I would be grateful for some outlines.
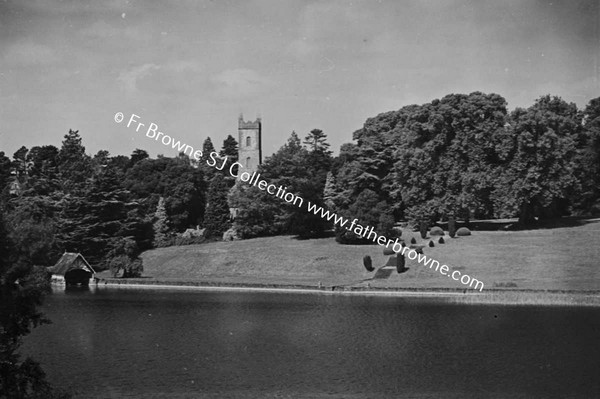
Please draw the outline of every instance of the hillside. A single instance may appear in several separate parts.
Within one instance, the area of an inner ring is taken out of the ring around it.
[[[290,236],[281,236],[246,240],[154,249],[142,254],[145,278],[166,281],[199,281],[217,284],[274,284],[315,286],[345,286],[349,285],[402,288],[434,288],[465,289],[460,283],[407,259],[408,271],[402,274],[392,273],[388,278],[371,279],[375,274],[366,271],[362,263],[363,255],[370,255],[376,267],[384,265],[387,259],[380,246],[338,245],[333,238],[298,240]],[[600,268],[597,263],[600,258],[600,219],[592,219],[575,226],[521,231],[474,231],[472,236],[452,239],[445,237],[446,244],[438,244],[435,237],[436,247],[424,247],[425,254],[455,270],[484,282],[486,289],[494,288],[546,290],[598,290],[600,286]],[[430,239],[422,240],[417,233],[404,232],[403,236],[407,241],[414,236],[420,244],[426,244]]]

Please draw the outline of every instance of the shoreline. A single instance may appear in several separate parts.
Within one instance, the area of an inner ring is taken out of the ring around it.
[[[119,278],[97,278],[89,286],[95,288],[158,289],[221,291],[291,293],[341,295],[385,296],[439,299],[458,304],[532,305],[551,306],[585,306],[600,307],[600,290],[590,291],[545,290],[525,289],[489,289],[482,292],[462,289],[432,288],[422,288],[408,287],[404,288],[386,287],[342,286],[327,286],[319,287],[296,284],[221,283],[204,281],[123,279]]]

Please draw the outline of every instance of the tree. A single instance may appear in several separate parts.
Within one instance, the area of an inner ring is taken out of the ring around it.
[[[390,211],[385,201],[381,200],[374,191],[367,189],[360,194],[355,202],[351,205],[347,211],[342,211],[342,215],[351,221],[357,219],[356,226],[352,230],[348,230],[348,226],[341,227],[337,224],[335,227],[337,241],[344,244],[373,243],[372,236],[370,240],[366,235],[363,237],[369,227],[372,227],[377,234],[391,238],[393,235],[393,219]]]
[[[215,148],[210,137],[207,137],[203,143],[202,151],[202,155],[203,154],[201,158],[203,162],[204,162],[209,159],[211,152],[215,152]]]
[[[206,186],[202,170],[194,167],[177,159],[164,157],[156,159],[144,159],[127,171],[123,186],[132,193],[132,198],[140,203],[144,209],[144,214],[153,215],[160,196],[165,197],[165,205],[171,228],[175,231],[183,231],[187,228],[201,224],[204,216]]]
[[[58,167],[65,192],[73,192],[79,190],[83,190],[87,181],[92,175],[92,167],[91,158],[85,154],[85,148],[82,144],[82,140],[77,131],[70,130],[66,136],[58,155]]]
[[[226,139],[224,140],[222,149],[220,150],[219,155],[222,157],[227,157],[227,165],[233,165],[232,175],[237,175],[238,171],[238,165],[234,165],[232,164],[238,161],[238,146],[237,142],[233,136],[228,135]],[[228,173],[222,173],[227,179],[232,181],[233,186],[233,180],[229,178],[232,176]]]
[[[591,100],[583,111],[583,139],[579,141],[576,163],[579,167],[576,171],[577,179],[581,184],[581,193],[573,193],[571,200],[575,208],[580,212],[587,213],[591,212],[595,214],[600,213],[600,104],[600,97]]]
[[[229,205],[227,201],[228,187],[221,175],[216,174],[211,180],[209,184],[207,199],[207,203],[204,221],[204,226],[206,229],[205,236],[211,238],[221,238],[224,232],[231,226]]]
[[[129,167],[132,167],[142,160],[149,158],[149,154],[144,150],[136,148],[132,153],[130,157],[130,162]]]
[[[165,202],[164,197],[160,196],[154,217],[155,219],[153,226],[154,236],[153,243],[154,247],[163,247],[169,245],[168,235],[169,231],[168,222],[168,218],[165,207]]]
[[[10,159],[6,156],[4,152],[0,151],[0,198],[4,190],[7,186],[11,179],[11,163]]]
[[[143,265],[141,259],[139,259],[139,249],[135,241],[132,237],[120,237],[115,241],[113,246],[107,257],[107,262],[110,270],[113,276],[116,277],[121,273],[123,278],[127,278],[140,277],[143,271]]]
[[[59,151],[55,146],[49,145],[39,147],[37,146],[32,148],[27,155],[27,161],[30,165],[28,176],[28,188],[32,189],[36,195],[49,195],[61,188],[61,183],[59,179],[58,164],[57,160]]]
[[[12,261],[18,264],[29,264],[46,265],[53,264],[60,251],[55,237],[57,230],[57,225],[54,213],[55,202],[48,197],[38,196],[24,196],[10,202],[6,214],[6,224],[9,232],[8,236],[12,245]]]
[[[45,270],[13,258],[11,248],[14,248],[9,238],[10,232],[6,227],[3,218],[3,212],[0,212],[0,398],[68,398],[69,396],[53,389],[39,364],[29,357],[22,360],[19,351],[24,336],[30,333],[33,327],[49,322],[39,310],[39,306],[45,293],[49,291],[49,281]]]
[[[235,184],[228,194],[228,203],[230,207],[238,210],[233,223],[234,229],[239,236],[244,239],[264,236],[270,236],[284,233],[280,199],[265,193],[256,187],[250,186],[246,184]]]
[[[227,156],[232,163],[238,160],[238,146],[237,142],[233,136],[228,135],[226,139],[224,140],[222,148],[219,153],[220,156],[223,157]]]
[[[561,216],[568,212],[568,199],[571,193],[581,193],[581,187],[577,181],[576,170],[577,143],[580,139],[581,131],[580,118],[575,104],[566,102],[558,97],[543,96],[527,109],[516,109],[511,115],[512,140],[508,142],[508,151],[511,155],[509,165],[498,180],[495,198],[497,205],[505,212],[518,214],[520,223],[527,224],[534,222],[536,217],[543,218]]]
[[[319,152],[331,154],[331,151],[327,149],[331,146],[327,141],[327,136],[322,130],[318,129],[312,129],[307,135],[304,140],[303,144],[305,144],[311,152]]]
[[[338,196],[338,209],[348,209],[365,189],[372,190],[391,209],[396,220],[404,217],[415,222],[422,214],[431,222],[454,211],[467,217],[472,210],[476,217],[492,217],[494,210],[492,196],[497,175],[508,162],[502,146],[506,138],[506,102],[500,95],[475,92],[468,95],[453,94],[427,104],[406,106],[397,111],[387,112],[368,119],[362,128],[352,135],[357,144],[346,144],[342,146],[339,156],[333,164],[333,170],[338,186],[343,188],[345,194]]]
[[[12,167],[20,181],[24,181],[27,177],[27,173],[29,169],[29,166],[27,160],[27,155],[29,151],[26,146],[23,146],[13,154],[13,160]]]

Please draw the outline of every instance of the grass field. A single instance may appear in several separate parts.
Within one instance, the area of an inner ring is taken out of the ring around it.
[[[383,248],[377,245],[340,245],[332,238],[300,240],[290,236],[280,236],[231,242],[217,242],[206,244],[154,249],[143,253],[144,274],[147,279],[166,281],[199,281],[215,284],[247,284],[321,286],[429,289],[466,289],[461,283],[408,259],[406,265],[409,269],[400,275],[394,271],[386,278],[371,279],[376,274],[367,272],[363,266],[363,255],[370,255],[375,267],[383,266],[389,257],[383,255]],[[434,237],[435,247],[424,247],[425,254],[441,263],[483,282],[485,289],[520,290],[600,291],[600,219],[583,220],[575,226],[519,231],[474,231],[471,236],[452,239],[445,235],[446,244],[438,244]],[[408,242],[413,235],[421,245],[429,243],[429,239],[422,240],[417,232],[403,231],[403,238]]]

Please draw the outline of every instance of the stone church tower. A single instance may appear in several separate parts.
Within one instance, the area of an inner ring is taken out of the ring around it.
[[[255,122],[249,121],[245,122],[243,116],[241,113],[238,120],[238,160],[243,166],[243,171],[252,174],[262,162],[262,137],[261,118],[257,118]]]

